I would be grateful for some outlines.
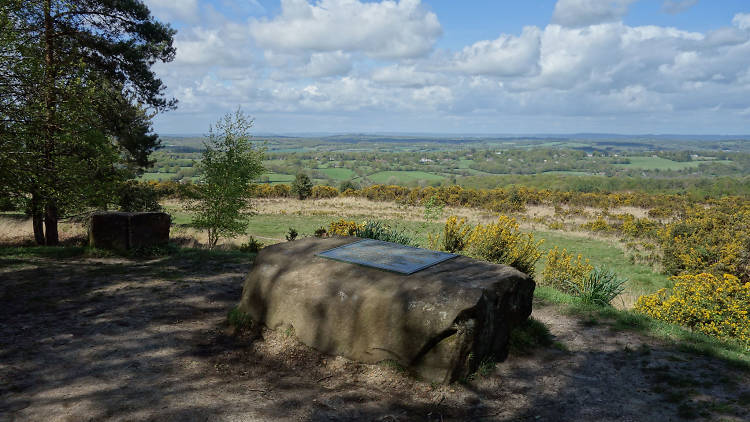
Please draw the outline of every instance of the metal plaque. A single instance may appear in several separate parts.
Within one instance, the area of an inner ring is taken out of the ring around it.
[[[370,239],[366,239],[321,252],[317,255],[322,257],[344,262],[359,264],[404,274],[411,274],[457,256],[453,254],[406,246],[394,243]]]

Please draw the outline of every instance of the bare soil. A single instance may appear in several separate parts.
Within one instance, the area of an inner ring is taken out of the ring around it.
[[[509,358],[474,379],[446,386],[417,381],[394,364],[365,365],[321,354],[298,343],[292,334],[255,328],[236,332],[226,325],[226,314],[239,300],[243,278],[251,266],[250,258],[231,254],[194,253],[141,261],[112,258],[62,259],[0,256],[0,421],[260,421],[283,420],[318,421],[372,420],[386,421],[509,420],[547,421],[750,420],[750,376],[723,361],[682,352],[659,341],[628,331],[613,331],[610,326],[566,315],[550,304],[536,303],[533,317],[551,329],[556,345]]]

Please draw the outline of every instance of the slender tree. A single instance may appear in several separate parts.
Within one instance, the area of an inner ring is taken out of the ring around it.
[[[165,86],[150,69],[156,61],[169,62],[174,58],[175,50],[172,45],[174,32],[168,25],[155,21],[142,0],[4,0],[0,10],[0,73],[4,81],[0,91],[3,126],[0,130],[0,151],[14,152],[1,160],[0,176],[6,189],[26,201],[34,220],[35,239],[52,246],[58,243],[58,219],[67,206],[100,200],[115,181],[124,178],[124,170],[147,165],[149,153],[159,146],[158,137],[151,133],[150,115],[175,107],[175,101],[164,97]]]
[[[254,121],[239,109],[235,112],[227,114],[210,129],[208,139],[204,143],[205,148],[200,165],[203,171],[201,176],[199,188],[199,200],[192,206],[197,215],[193,223],[194,226],[208,231],[209,241],[209,248],[215,247],[220,237],[233,237],[244,233],[248,224],[246,211],[249,207],[250,192],[249,185],[262,174],[264,170],[262,162],[264,153],[264,149],[254,148],[250,138],[250,130]]]

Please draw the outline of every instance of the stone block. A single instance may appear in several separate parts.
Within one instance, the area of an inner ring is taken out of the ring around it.
[[[327,259],[315,254],[360,240],[354,237],[325,238],[310,238],[269,246],[260,252],[244,283],[239,309],[273,330],[292,326],[300,341],[322,352],[367,363],[394,360],[426,380],[440,382],[451,382],[472,374],[484,360],[502,361],[507,357],[510,329],[530,316],[535,284],[530,277],[508,266],[497,265],[461,256],[447,260],[412,274],[406,275],[370,267]]]
[[[121,250],[121,251],[164,244],[168,242],[171,220],[168,214],[160,212],[144,212],[140,213],[116,212],[100,212],[92,215],[89,230],[89,240],[90,246],[105,249]]]

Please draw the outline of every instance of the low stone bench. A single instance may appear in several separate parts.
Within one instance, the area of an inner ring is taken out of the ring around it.
[[[530,277],[508,266],[497,265],[461,256],[449,259],[409,275],[323,258],[318,253],[361,240],[354,237],[311,238],[269,246],[259,252],[252,269],[245,280],[239,310],[272,329],[292,327],[300,341],[320,351],[367,363],[394,360],[426,380],[440,382],[451,382],[473,373],[484,360],[501,361],[507,357],[510,329],[530,316],[535,284]]]
[[[162,212],[100,212],[91,215],[89,230],[89,242],[90,246],[103,249],[126,250],[160,245],[168,242],[171,222],[170,216]]]

